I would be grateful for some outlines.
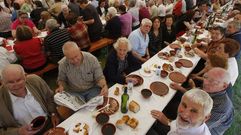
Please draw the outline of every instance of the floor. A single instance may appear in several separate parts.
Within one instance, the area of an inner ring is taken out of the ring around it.
[[[224,135],[241,135],[241,59],[238,63],[239,67],[239,76],[233,88],[234,94],[233,99],[234,97],[233,102],[235,109],[235,113],[234,120],[232,125],[229,129]],[[43,76],[44,79],[49,85],[52,90],[55,90],[57,86],[56,83],[56,82],[58,71],[56,70],[49,72]],[[104,67],[105,64],[105,60],[107,56],[109,49],[104,49],[99,52],[98,52],[94,55],[98,55],[98,60],[99,60],[102,67]]]

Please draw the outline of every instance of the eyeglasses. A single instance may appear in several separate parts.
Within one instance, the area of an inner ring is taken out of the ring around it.
[[[29,17],[27,16],[22,16],[19,18],[26,19]]]
[[[210,76],[209,78],[207,74],[204,74],[203,77],[203,79],[208,81],[210,83],[214,85],[217,85],[221,83],[221,82],[210,78]]]

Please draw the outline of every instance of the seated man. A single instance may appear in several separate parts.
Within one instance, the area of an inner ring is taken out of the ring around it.
[[[109,84],[110,85],[114,85],[112,84],[118,83],[122,84],[126,83],[126,75],[140,68],[141,68],[141,62],[134,57],[131,52],[131,46],[127,38],[123,37],[121,38],[119,38],[115,44],[112,46],[114,46],[114,50],[108,55],[106,63],[104,70],[104,74]]]
[[[178,107],[178,115],[176,119],[177,120],[172,121],[172,122],[161,112],[157,110],[153,110],[151,111],[151,115],[163,124],[166,125],[170,126],[170,131],[167,133],[170,135],[211,135],[210,131],[205,123],[209,118],[211,114],[210,113],[213,106],[213,101],[211,97],[205,91],[198,89],[194,89],[187,91],[182,97],[181,101]],[[152,135],[156,134],[155,133],[153,129],[152,131]],[[147,133],[150,134],[151,130]]]
[[[212,109],[210,118],[206,123],[212,135],[218,135],[222,134],[231,126],[234,114],[234,110],[232,102],[229,97],[227,93],[232,90],[232,86],[230,84],[230,78],[229,74],[225,69],[219,68],[213,68],[204,74],[203,86],[203,90],[209,93],[209,94],[213,100],[213,109]],[[172,83],[170,87],[177,90],[184,92],[187,90],[175,83]]]
[[[28,18],[28,14],[26,12],[20,11],[18,13],[18,19],[13,22],[11,26],[12,31],[12,35],[15,39],[16,35],[16,30],[18,26],[23,25],[30,27],[33,33],[37,35],[41,32],[41,31],[37,29],[34,23]]]
[[[64,55],[62,51],[62,47],[64,44],[66,42],[71,40],[71,36],[67,29],[61,29],[60,30],[59,25],[55,19],[48,19],[46,23],[46,28],[49,34],[44,38],[44,43],[45,52],[46,52],[48,57],[51,62],[56,63],[61,59],[65,56]]]
[[[142,20],[140,28],[137,29],[132,32],[131,33],[128,38],[132,46],[132,52],[134,56],[142,62],[144,63],[146,61],[150,58],[149,52],[148,50],[149,36],[148,34],[151,28],[152,24],[151,20],[150,20],[146,18]]]
[[[87,101],[94,97],[98,95],[98,94],[107,96],[108,94],[108,88],[100,65],[97,59],[91,54],[87,52],[82,52],[79,48],[76,43],[72,42],[66,42],[63,47],[63,52],[65,56],[59,63],[59,71],[58,78],[57,82],[59,87],[56,90],[56,92],[61,92],[65,89],[64,88],[65,83],[67,86],[67,90],[72,94],[80,96],[83,100]]]
[[[2,81],[3,85],[0,88],[0,104],[1,108],[0,115],[0,134],[7,135],[32,135],[37,133],[41,135],[50,127],[50,119],[47,120],[45,127],[43,127],[41,131],[32,129],[30,124],[33,119],[39,116],[46,116],[49,118],[52,116],[58,116],[50,114],[56,113],[56,107],[53,98],[54,93],[52,91],[48,86],[44,80],[37,76],[33,75],[25,76],[23,68],[19,65],[11,64],[7,66],[2,70]]]

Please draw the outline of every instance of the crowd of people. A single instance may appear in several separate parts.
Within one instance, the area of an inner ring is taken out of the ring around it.
[[[149,113],[157,120],[147,133],[151,135],[160,134],[221,135],[231,126],[234,115],[232,89],[239,74],[237,62],[241,55],[241,0],[235,0],[227,6],[223,6],[229,1],[225,0],[151,0],[147,1],[141,0],[90,0],[72,0],[68,2],[59,0],[49,1],[11,0],[4,0],[0,5],[0,37],[15,41],[13,46],[14,52],[8,52],[3,44],[0,48],[0,68],[1,72],[0,103],[2,110],[0,114],[0,134],[17,135],[26,135],[41,134],[51,127],[50,121],[54,119],[57,124],[60,120],[53,98],[54,93],[66,91],[81,98],[86,102],[98,95],[108,96],[108,88],[116,83],[125,84],[130,79],[134,84],[138,82],[135,78],[128,78],[128,74],[141,68],[141,65],[164,48],[176,40],[187,31],[192,31],[197,25],[207,29],[211,36],[200,43],[194,41],[192,46],[194,51],[201,59],[184,84],[180,86],[175,83],[170,83],[171,88],[177,90],[176,94],[163,111],[153,110]],[[88,52],[92,42],[97,41],[105,36],[116,41],[106,59],[106,63],[103,71],[97,57]],[[57,87],[55,91],[51,90],[43,79],[35,75],[25,75],[25,72],[30,73],[43,69],[49,63],[59,64],[58,70]],[[30,124],[31,120],[40,115],[48,117],[48,121],[42,129],[32,130]],[[226,22],[221,26],[209,25],[211,19],[219,15]],[[47,31],[47,36],[42,38],[37,36],[43,31]],[[18,60],[19,64],[12,64]]]

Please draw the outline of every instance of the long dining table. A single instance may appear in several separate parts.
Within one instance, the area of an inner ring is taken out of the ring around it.
[[[137,75],[141,76],[143,79],[143,83],[139,86],[133,87],[132,93],[129,93],[129,102],[133,100],[137,102],[140,106],[140,111],[136,113],[129,111],[125,114],[121,113],[120,108],[114,114],[110,115],[109,123],[115,124],[117,120],[122,118],[123,115],[129,115],[132,119],[132,117],[136,118],[139,122],[138,126],[134,129],[126,125],[122,129],[116,128],[116,135],[125,135],[123,134],[132,135],[142,135],[146,134],[156,120],[151,116],[151,110],[155,109],[156,110],[162,111],[165,107],[170,101],[173,97],[177,91],[169,87],[170,83],[172,82],[168,76],[164,78],[157,76],[155,71],[157,66],[161,66],[165,63],[167,64],[171,64],[174,70],[181,73],[187,77],[197,64],[200,59],[195,53],[193,57],[188,57],[183,53],[185,52],[184,45],[191,45],[191,43],[186,42],[182,44],[181,42],[176,40],[173,44],[179,44],[181,47],[178,54],[182,56],[182,58],[177,57],[173,57],[171,61],[163,59],[158,56],[158,53],[152,57],[142,65],[142,68],[138,70],[131,73]],[[89,133],[91,135],[101,135],[101,125],[97,123],[95,117],[92,112],[87,109],[80,109],[67,119],[58,125],[58,127],[63,127],[67,133],[77,123],[82,122],[88,123],[90,128]],[[141,91],[143,89],[150,89],[151,82],[164,82],[169,88],[169,90],[167,94],[163,96],[160,96],[153,93],[151,97],[147,99],[142,96]],[[117,100],[120,107],[121,103],[121,96],[123,92],[122,89],[123,85],[119,84],[116,84],[109,88],[109,94],[108,96],[113,98]],[[190,60],[193,64],[193,66],[189,68],[181,67],[182,68],[177,68],[174,63],[180,59],[185,59]],[[174,50],[168,46],[159,52],[170,52],[170,50]],[[121,90],[119,95],[117,97],[114,93],[117,87]],[[207,36],[209,35],[208,31],[204,30],[202,36]],[[151,73],[145,73],[143,69],[150,68]],[[191,38],[185,35],[181,36],[187,39]],[[186,40],[189,41],[191,40]]]

